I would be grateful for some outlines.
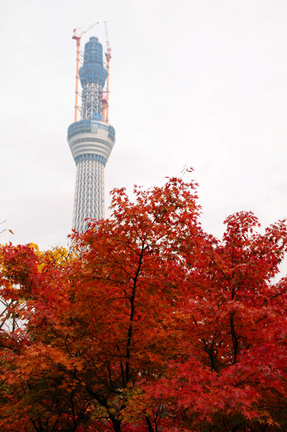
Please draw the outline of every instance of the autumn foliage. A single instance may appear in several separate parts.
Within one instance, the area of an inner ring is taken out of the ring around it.
[[[225,219],[226,230],[221,241],[205,233],[200,224],[200,209],[197,203],[196,184],[172,177],[162,188],[157,187],[147,191],[136,187],[134,203],[129,200],[124,189],[114,191],[112,197],[112,215],[110,219],[91,224],[86,234],[72,234],[73,249],[70,253],[60,248],[53,251],[40,252],[35,245],[16,246],[6,245],[1,247],[1,297],[7,306],[1,317],[0,348],[0,430],[4,432],[54,432],[58,431],[91,432],[174,432],[241,431],[250,432],[287,430],[287,279],[273,282],[287,249],[287,228],[284,220],[272,225],[263,233],[255,216],[249,212],[238,213]]]

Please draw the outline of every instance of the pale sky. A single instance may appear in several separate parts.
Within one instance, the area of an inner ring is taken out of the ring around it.
[[[15,235],[5,232],[1,237],[2,242],[23,243],[34,242],[44,249],[57,245],[67,245],[66,236],[71,230],[76,169],[66,138],[67,128],[73,121],[76,46],[72,36],[74,28],[87,26],[97,21],[107,21],[112,52],[110,86],[110,123],[116,128],[116,143],[105,170],[106,192],[106,215],[109,202],[109,190],[115,187],[126,187],[130,193],[134,183],[146,187],[163,184],[166,176],[180,176],[184,166],[194,167],[193,177],[199,184],[199,195],[203,213],[203,228],[219,237],[223,230],[222,222],[228,215],[241,210],[252,210],[265,226],[287,216],[287,0],[46,0],[2,0],[0,9],[1,61],[1,82],[0,128],[1,138],[0,179],[0,221],[8,220],[0,227],[13,229]],[[82,48],[90,36],[97,35],[105,47],[104,24],[88,32],[82,39]]]

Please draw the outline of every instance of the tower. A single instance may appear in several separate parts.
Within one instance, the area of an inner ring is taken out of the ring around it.
[[[87,219],[99,220],[104,218],[105,212],[104,185],[104,169],[115,142],[115,130],[107,121],[109,87],[106,92],[107,96],[103,98],[105,82],[108,77],[110,54],[110,48],[107,55],[107,70],[103,65],[103,48],[97,37],[91,37],[85,45],[83,66],[79,68],[79,52],[81,35],[77,35],[75,29],[73,39],[77,40],[77,74],[76,81],[80,78],[82,89],[81,120],[77,122],[77,110],[78,82],[76,82],[75,122],[69,126],[67,139],[77,168],[73,220],[73,229],[80,233],[84,232],[87,227]]]

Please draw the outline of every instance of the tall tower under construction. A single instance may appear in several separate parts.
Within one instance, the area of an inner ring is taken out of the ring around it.
[[[99,220],[104,218],[105,214],[104,181],[104,169],[115,142],[115,130],[109,123],[108,115],[109,89],[109,73],[110,49],[107,41],[108,52],[106,54],[107,63],[106,68],[103,61],[103,48],[97,37],[91,37],[85,45],[84,52],[83,64],[79,69],[80,45],[80,40],[83,33],[77,33],[75,29],[73,39],[77,40],[77,63],[75,117],[75,121],[69,126],[67,139],[77,168],[73,218],[73,229],[80,233],[84,232],[87,228],[87,220]],[[82,89],[81,106],[80,110],[81,120],[77,121],[78,101],[78,78],[80,78]]]

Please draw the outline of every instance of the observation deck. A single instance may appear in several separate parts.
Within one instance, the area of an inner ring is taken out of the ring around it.
[[[68,129],[68,134],[67,139],[76,165],[81,161],[87,158],[101,162],[105,167],[115,142],[115,129],[110,125],[95,119],[86,119],[71,124]]]

